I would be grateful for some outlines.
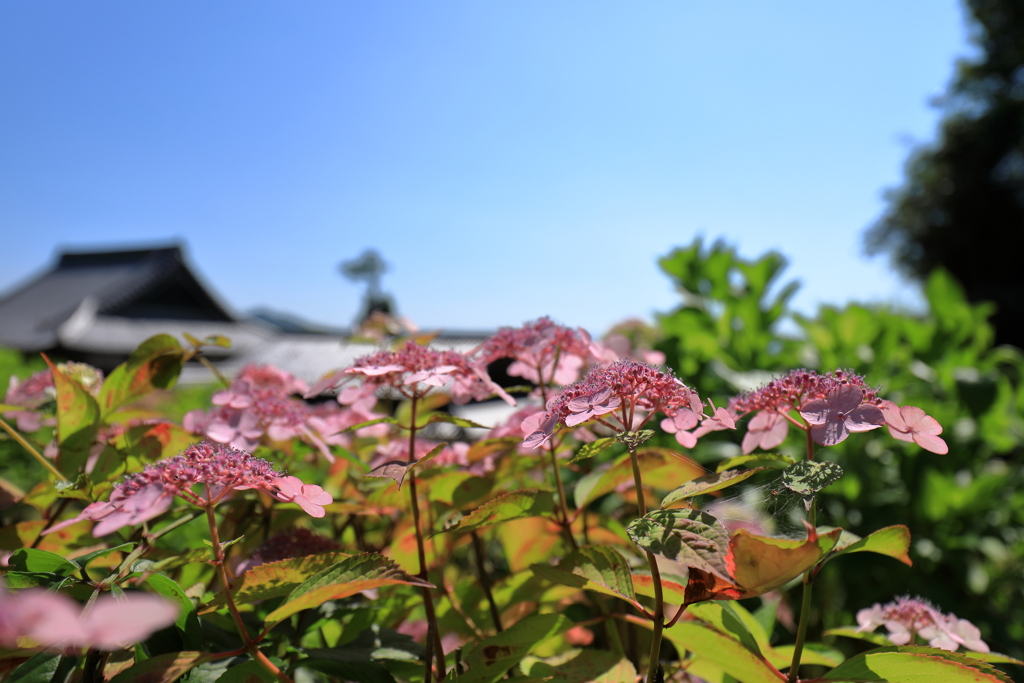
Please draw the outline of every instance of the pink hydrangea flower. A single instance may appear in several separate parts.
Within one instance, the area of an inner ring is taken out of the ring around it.
[[[948,447],[945,441],[938,436],[943,430],[940,424],[921,409],[914,406],[898,406],[890,401],[883,401],[880,407],[890,434],[897,439],[905,441],[911,441],[928,451],[938,454],[948,454]]]
[[[980,639],[980,631],[970,622],[951,614],[945,615],[925,600],[903,596],[893,602],[882,605],[876,603],[873,607],[860,610],[857,615],[858,632],[871,631],[883,625],[887,628],[889,639],[896,645],[912,644],[918,635],[933,647],[954,652],[961,646],[971,651],[988,653],[990,647]]]
[[[355,378],[361,378],[364,387],[389,387],[405,398],[418,398],[450,383],[454,386],[451,395],[455,403],[464,403],[472,399],[481,399],[493,395],[497,395],[513,406],[516,402],[488,377],[480,364],[471,362],[467,356],[452,350],[442,350],[417,344],[411,341],[396,351],[382,351],[359,358],[350,366],[319,382],[307,393],[309,397],[330,389],[344,386]]]
[[[825,397],[807,402],[799,410],[800,414],[811,426],[811,435],[815,442],[827,446],[835,445],[846,439],[851,432],[861,432],[873,430],[884,424],[884,418],[878,406],[863,403],[863,391],[858,387],[850,385],[841,385],[831,389]]]
[[[286,476],[279,472],[267,461],[218,443],[205,441],[188,448],[180,455],[147,466],[142,472],[130,475],[112,491],[109,501],[90,504],[78,516],[50,527],[45,533],[51,533],[79,521],[88,520],[98,522],[93,531],[94,536],[102,536],[128,525],[139,524],[167,511],[176,496],[200,507],[216,504],[231,490],[260,489],[284,502],[297,502],[307,513],[317,517],[324,516],[323,505],[333,502],[331,496],[318,486],[302,484],[296,477]]]
[[[605,358],[606,351],[595,345],[588,334],[583,329],[574,329],[559,325],[545,317],[516,328],[503,328],[485,342],[474,354],[485,365],[503,358],[514,359],[507,371],[509,375],[521,377],[538,385],[566,385],[578,379],[582,368],[590,361],[612,362],[616,357]]]
[[[333,502],[332,496],[317,485],[304,484],[299,478],[292,476],[277,478],[274,483],[275,490],[273,494],[277,499],[286,502],[296,502],[307,514],[320,519],[326,515],[323,506]]]
[[[63,650],[68,649],[93,648],[100,650],[116,650],[149,637],[152,633],[173,623],[179,612],[177,605],[159,596],[146,593],[131,592],[118,599],[110,595],[101,595],[90,608],[83,611],[72,599],[62,594],[39,589],[26,589],[10,595],[0,583],[0,646],[17,648],[22,637],[44,647]]]
[[[23,381],[14,376],[9,378],[9,385],[2,402],[7,405],[25,408],[25,410],[4,412],[4,417],[15,420],[20,431],[28,433],[37,431],[46,423],[55,424],[55,420],[51,419],[44,421],[43,415],[35,410],[55,399],[53,375],[48,369],[33,374]]]
[[[579,417],[596,418],[602,422],[613,420],[607,425],[620,430],[641,429],[655,413],[660,412],[669,418],[676,418],[680,411],[689,411],[702,418],[702,404],[697,394],[672,375],[635,361],[621,360],[609,366],[593,368],[584,379],[568,387],[549,401],[539,429],[527,437],[523,445],[537,447],[550,439],[558,423],[573,426],[580,423]],[[686,425],[690,418],[684,415],[681,419]]]
[[[334,422],[344,422],[343,410],[337,407],[311,406],[295,396],[309,391],[306,384],[288,373],[268,365],[246,365],[228,389],[215,393],[211,400],[217,408],[208,412],[200,410],[191,411],[184,416],[183,426],[188,430],[240,450],[252,451],[265,440],[283,442],[298,438],[317,448],[330,463],[335,461],[328,445],[330,436],[348,426],[364,421],[358,417],[333,432],[323,433],[323,429],[331,429]]]

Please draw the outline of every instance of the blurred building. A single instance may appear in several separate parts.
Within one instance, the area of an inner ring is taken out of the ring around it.
[[[204,354],[229,377],[247,363],[271,364],[311,383],[330,372],[350,365],[355,358],[377,350],[388,335],[397,332],[378,319],[368,320],[362,333],[380,331],[377,339],[354,338],[350,330],[316,327],[289,315],[264,311],[250,316],[239,316],[217,297],[187,262],[182,245],[172,244],[152,248],[104,251],[59,251],[55,263],[0,299],[0,346],[28,353],[43,352],[58,358],[85,362],[109,372],[146,339],[160,333],[172,334],[185,346],[184,332],[200,339],[220,335],[231,340],[230,348],[206,347]],[[441,334],[432,342],[435,346],[467,352],[488,336],[483,334]],[[189,363],[182,374],[182,383],[210,383],[210,371],[197,363]]]

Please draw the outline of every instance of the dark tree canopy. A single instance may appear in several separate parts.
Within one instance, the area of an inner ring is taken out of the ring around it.
[[[977,58],[958,63],[958,72],[941,103],[945,113],[937,143],[916,151],[907,164],[905,185],[888,193],[889,209],[865,236],[870,253],[888,251],[901,271],[919,280],[941,266],[962,282],[970,301],[994,301],[998,307],[993,319],[997,343],[1009,343],[1024,348],[1024,138],[1024,3],[1017,0],[967,0],[966,6],[973,19],[973,42],[980,48]]]

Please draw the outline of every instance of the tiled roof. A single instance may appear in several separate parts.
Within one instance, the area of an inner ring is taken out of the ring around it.
[[[210,296],[187,268],[180,247],[173,246],[143,250],[77,253],[62,253],[57,265],[0,299],[0,346],[7,346],[26,351],[46,350],[57,345],[61,328],[75,312],[83,307],[94,314],[114,314],[130,306],[152,291],[175,278],[199,292],[208,317],[232,320],[231,315]]]

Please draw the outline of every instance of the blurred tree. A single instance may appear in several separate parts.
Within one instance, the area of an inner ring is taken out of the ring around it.
[[[1014,0],[966,0],[966,6],[972,16],[972,41],[980,48],[976,59],[960,61],[957,74],[939,105],[946,112],[936,144],[918,149],[908,161],[904,186],[888,192],[889,210],[865,235],[869,253],[888,251],[901,271],[921,281],[941,265],[961,282],[970,301],[994,301],[998,307],[992,319],[998,343],[1009,343],[1024,348],[1024,271],[1019,263],[1024,251],[1024,4]]]
[[[382,313],[389,316],[396,314],[396,308],[392,297],[382,291],[380,284],[381,277],[387,269],[387,264],[375,249],[367,249],[357,258],[343,262],[339,265],[339,269],[344,276],[353,282],[364,281],[368,284],[364,297],[362,309],[357,319],[357,323],[364,323],[376,313]]]

